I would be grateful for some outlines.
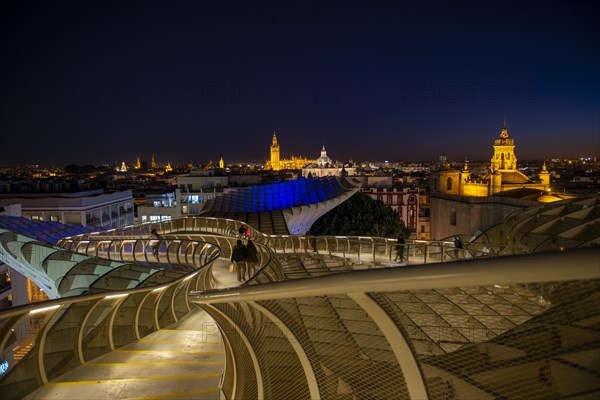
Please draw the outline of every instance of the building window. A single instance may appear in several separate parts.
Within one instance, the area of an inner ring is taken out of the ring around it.
[[[454,210],[451,211],[450,220],[450,224],[454,226],[456,226],[456,219],[457,221],[456,215],[456,211]]]
[[[452,178],[447,178],[446,185],[446,190],[452,190],[452,182],[453,184]]]
[[[415,204],[416,202],[416,197],[414,196],[410,196],[409,199],[409,204]]]
[[[420,228],[421,233],[425,233],[425,226],[423,225],[422,224]]]

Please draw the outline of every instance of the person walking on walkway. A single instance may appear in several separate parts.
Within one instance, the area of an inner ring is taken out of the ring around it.
[[[160,237],[157,232],[156,229],[152,229],[151,232],[151,238],[157,241],[152,244],[152,253],[154,257],[158,259],[158,254],[160,243]]]
[[[397,253],[396,257],[394,261],[397,261],[404,262],[404,252],[405,240],[403,236],[399,235],[397,239],[397,242],[396,247]]]
[[[238,239],[236,246],[233,247],[232,252],[231,261],[235,264],[237,273],[237,278],[238,282],[242,282],[245,278],[246,274],[246,261],[248,254],[248,249],[243,245],[242,240]]]
[[[248,240],[248,242],[246,246],[248,253],[246,260],[246,267],[248,275],[245,279],[249,279],[254,276],[256,272],[255,268],[258,261],[259,262],[257,249],[255,245],[252,240]]]
[[[454,240],[455,254],[456,259],[458,259],[460,253],[463,248],[463,243],[459,236],[455,236]]]

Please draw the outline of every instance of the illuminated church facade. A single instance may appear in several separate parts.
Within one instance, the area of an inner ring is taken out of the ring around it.
[[[533,180],[517,170],[517,159],[515,153],[515,140],[509,137],[507,128],[503,127],[499,137],[495,141],[493,147],[493,155],[490,162],[490,169],[485,175],[476,178],[472,177],[466,161],[462,170],[451,169],[446,164],[434,175],[434,187],[437,192],[449,194],[480,197],[493,195],[502,192],[515,189],[534,189],[547,192],[550,188],[550,175],[544,163],[537,180]]]
[[[306,164],[316,163],[316,160],[310,160],[305,157],[297,156],[293,156],[288,159],[281,159],[280,147],[278,143],[275,130],[274,130],[272,141],[270,148],[270,159],[265,162],[265,170],[274,170],[272,171],[302,169]]]

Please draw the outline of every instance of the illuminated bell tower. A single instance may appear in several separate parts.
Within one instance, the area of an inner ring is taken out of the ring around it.
[[[280,148],[277,142],[276,134],[275,130],[273,135],[272,142],[272,143],[270,147],[270,162],[272,170],[276,171],[280,170]]]
[[[513,139],[509,138],[506,124],[502,129],[499,139],[496,139],[493,146],[494,150],[494,154],[491,160],[491,167],[492,171],[509,171],[517,169],[517,160],[514,153],[515,145]]]

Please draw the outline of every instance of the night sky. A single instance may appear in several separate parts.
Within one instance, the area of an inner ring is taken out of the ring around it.
[[[506,116],[511,137],[515,138],[517,158],[600,156],[600,31],[594,1],[407,2],[287,1],[262,3],[217,1],[164,1],[82,2],[4,0],[0,2],[0,166],[28,163],[51,165],[134,162],[137,155],[148,161],[153,153],[160,164],[217,161],[265,161],[274,128],[278,133],[283,158],[298,154],[316,159],[323,143],[333,159],[409,161],[435,159],[443,152],[451,159],[488,159]]]

